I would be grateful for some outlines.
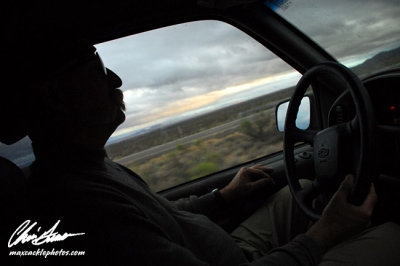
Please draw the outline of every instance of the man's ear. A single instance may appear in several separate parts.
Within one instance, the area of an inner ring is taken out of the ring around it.
[[[56,83],[50,81],[46,81],[40,85],[40,89],[39,89],[42,102],[48,107],[62,113],[69,113],[69,109],[67,103],[66,105],[66,100],[64,94],[60,91],[60,87],[55,84]]]

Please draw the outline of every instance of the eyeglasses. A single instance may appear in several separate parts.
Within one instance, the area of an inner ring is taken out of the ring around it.
[[[103,61],[97,51],[92,54],[90,54],[82,58],[78,59],[75,66],[82,66],[92,61],[96,61],[96,67],[98,67],[98,70],[102,72],[106,77],[107,75],[107,69],[105,66]]]
[[[65,63],[62,67],[58,68],[54,71],[53,70],[52,76],[57,76],[57,75],[65,73],[83,66],[88,63],[94,61],[95,61],[96,66],[100,72],[104,73],[105,76],[109,75],[108,74],[107,68],[105,66],[103,61],[100,56],[97,52],[93,52],[95,53],[91,53],[84,55],[86,56],[80,56],[76,58],[70,59],[72,60],[67,63]]]

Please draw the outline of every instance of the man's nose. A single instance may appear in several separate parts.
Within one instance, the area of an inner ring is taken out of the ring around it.
[[[116,89],[122,86],[122,81],[120,77],[115,73],[111,70],[107,68],[107,79],[111,87]]]

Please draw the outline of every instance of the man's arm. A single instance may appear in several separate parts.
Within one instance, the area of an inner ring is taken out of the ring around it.
[[[229,207],[232,202],[238,199],[243,198],[264,188],[267,186],[274,184],[274,180],[268,175],[274,171],[270,168],[259,165],[256,165],[252,167],[242,167],[229,184],[220,190],[215,192],[211,192],[199,197],[197,196],[192,196],[175,201],[174,204],[181,210],[189,211],[195,213],[203,214],[211,218],[216,217],[220,211]]]

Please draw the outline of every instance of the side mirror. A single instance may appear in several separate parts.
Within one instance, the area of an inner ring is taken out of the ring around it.
[[[305,130],[306,128],[307,130],[310,125],[310,118],[311,114],[310,107],[310,99],[308,96],[304,96],[299,107],[299,109],[296,120],[296,124],[297,128]],[[276,110],[276,122],[277,128],[279,132],[283,132],[285,123],[286,115],[289,103],[289,99],[288,101],[282,102],[277,105]]]

